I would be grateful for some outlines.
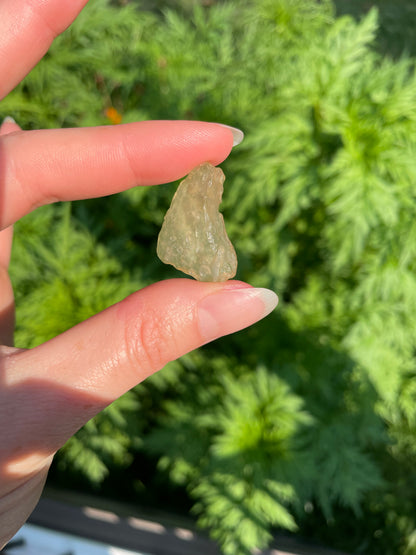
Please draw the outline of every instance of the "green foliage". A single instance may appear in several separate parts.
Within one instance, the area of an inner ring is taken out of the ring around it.
[[[239,368],[244,374],[238,377],[229,372],[222,358],[209,360],[213,377],[207,389],[198,389],[193,402],[166,402],[166,414],[163,418],[163,427],[153,432],[145,442],[145,450],[166,453],[160,446],[168,444],[172,446],[160,461],[161,468],[169,473],[175,482],[188,485],[193,497],[199,500],[194,511],[200,515],[200,523],[213,531],[213,537],[219,541],[225,553],[250,553],[253,545],[265,545],[271,538],[270,525],[293,529],[297,528],[294,519],[287,507],[295,501],[295,491],[288,479],[299,462],[299,456],[296,438],[311,419],[302,409],[302,400],[290,392],[287,384],[261,367],[253,371],[249,368]]]
[[[416,23],[416,7],[413,0],[400,0],[400,2],[392,2],[389,0],[380,0],[369,2],[362,0],[335,0],[336,9],[338,14],[343,14],[348,13],[353,15],[358,18],[367,12],[371,7],[371,5],[376,5],[379,12],[379,22],[377,48],[387,56],[401,57],[403,53],[414,56],[416,53],[416,37],[414,31]]]
[[[120,263],[103,245],[96,242],[93,235],[71,219],[71,203],[54,207],[49,206],[33,213],[18,223],[14,252],[20,263],[12,267],[12,277],[19,285],[16,291],[17,315],[16,344],[32,347],[49,339],[120,300],[136,289],[139,282],[133,280],[131,274],[125,271]]]
[[[209,529],[226,553],[245,554],[268,545],[275,528],[296,529],[336,546],[361,553],[415,554],[416,506],[416,323],[416,213],[416,77],[414,60],[404,58],[394,62],[376,53],[377,13],[373,10],[359,23],[348,17],[336,18],[331,1],[271,0],[223,3],[150,12],[128,5],[119,9],[104,0],[92,0],[77,22],[58,39],[43,62],[0,106],[25,127],[107,124],[112,120],[106,108],[115,108],[125,121],[152,118],[195,118],[228,123],[243,128],[247,137],[223,166],[227,176],[223,207],[228,230],[237,248],[240,278],[279,291],[281,307],[263,323],[182,358],[120,400],[84,428],[63,449],[57,461],[57,471],[79,470],[98,485],[110,470],[159,457],[158,482],[187,489],[200,523]],[[35,346],[155,279],[179,275],[155,260],[156,235],[173,191],[168,187],[132,190],[106,199],[43,208],[18,223],[12,270],[18,304],[17,345]]]
[[[64,473],[68,471],[82,473],[96,488],[108,476],[111,468],[118,467],[127,467],[132,461],[134,452],[140,446],[141,442],[138,434],[141,429],[140,410],[140,405],[137,394],[133,391],[127,393],[86,424],[76,435],[71,438],[59,452],[56,458],[55,463],[59,472]]]
[[[57,38],[42,62],[36,66],[14,92],[1,102],[0,113],[6,115],[17,115],[20,123],[24,128],[84,126],[110,123],[105,114],[105,109],[111,106],[118,108],[135,85],[141,68],[137,62],[137,45],[141,39],[143,28],[151,17],[144,14],[139,17],[133,5],[127,5],[121,10],[106,0],[93,0],[64,34]],[[131,111],[125,121],[144,118],[146,115],[138,109]]]

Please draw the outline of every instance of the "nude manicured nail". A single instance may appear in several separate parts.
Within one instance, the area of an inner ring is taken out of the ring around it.
[[[198,317],[199,327],[201,335],[206,342],[211,341],[219,337],[238,331],[260,320],[269,314],[278,305],[278,296],[272,291],[267,289],[247,287],[223,290],[219,292],[211,294],[201,300],[198,304]]]
[[[10,116],[6,116],[3,121],[3,123],[11,123],[15,124],[17,122]]]
[[[229,129],[230,129],[233,135],[233,147],[238,145],[243,141],[244,137],[244,132],[239,129],[225,124],[219,123],[219,125],[220,125]]]

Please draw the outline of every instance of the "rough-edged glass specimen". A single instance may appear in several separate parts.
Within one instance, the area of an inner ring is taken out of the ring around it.
[[[232,244],[227,235],[223,217],[219,210],[223,192],[223,184],[225,177],[221,169],[208,163],[204,163],[194,169],[180,184],[172,200],[171,206],[167,212],[158,238],[157,253],[162,262],[169,264],[201,281],[217,282],[226,280],[235,276],[237,267],[237,257]]]

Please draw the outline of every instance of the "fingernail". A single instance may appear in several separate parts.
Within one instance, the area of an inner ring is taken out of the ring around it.
[[[211,294],[201,300],[198,304],[198,317],[199,327],[201,335],[206,342],[211,341],[217,338],[240,330],[260,320],[269,314],[278,305],[278,297],[274,292],[268,289],[247,287],[247,288],[223,290],[219,292]]]
[[[11,123],[15,124],[17,122],[10,116],[6,116],[3,121],[3,125],[5,123]]]
[[[221,123],[217,124],[220,125],[229,129],[230,129],[233,135],[233,147],[238,145],[243,141],[244,137],[244,133],[240,129]]]

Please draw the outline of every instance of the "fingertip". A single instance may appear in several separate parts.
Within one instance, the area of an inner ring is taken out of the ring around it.
[[[13,117],[9,116],[6,116],[3,121],[3,123],[16,123],[16,122]]]
[[[218,123],[218,125],[220,125],[226,128],[232,133],[233,139],[233,147],[238,146],[243,141],[244,137],[244,132],[241,130],[235,127],[228,125],[229,124]]]
[[[201,336],[205,342],[209,342],[219,337],[227,335],[243,329],[251,325],[264,318],[274,310],[278,303],[278,297],[274,292],[268,289],[251,287],[247,285],[243,287],[236,287],[232,289],[223,289],[207,296],[198,303],[198,324]]]
[[[215,166],[220,164],[229,156],[235,141],[234,133],[230,127],[218,123],[186,120],[152,120],[118,126],[118,130],[122,134],[126,152],[131,166],[138,176],[137,185],[154,185],[174,181],[183,177],[199,164],[209,162]]]
[[[17,131],[21,130],[21,128],[11,116],[6,116],[0,126],[0,135],[4,135]]]

